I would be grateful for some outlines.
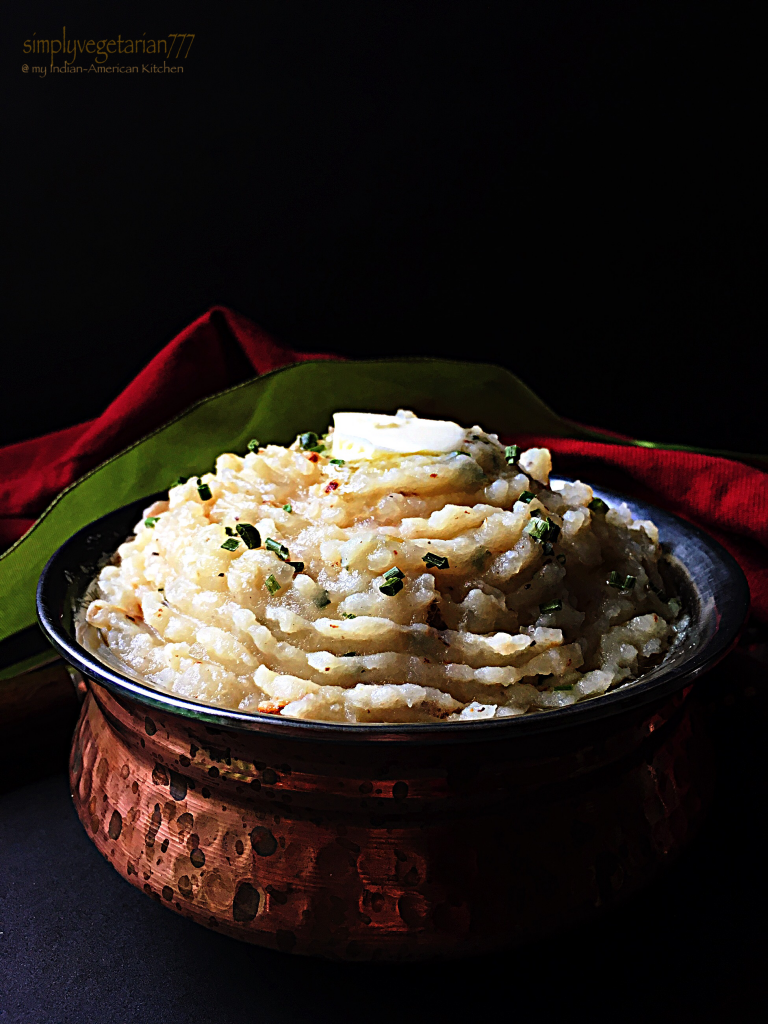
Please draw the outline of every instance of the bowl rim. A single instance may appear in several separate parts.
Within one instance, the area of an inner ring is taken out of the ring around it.
[[[280,718],[272,715],[219,708],[163,691],[124,675],[93,656],[61,624],[63,608],[57,598],[71,558],[91,534],[119,519],[141,516],[144,509],[165,492],[138,499],[106,514],[76,532],[50,557],[39,578],[36,595],[37,620],[50,643],[70,665],[117,696],[131,699],[155,711],[174,714],[218,728],[280,736],[287,739],[324,740],[347,743],[378,741],[446,743],[506,739],[575,728],[630,712],[661,700],[692,683],[721,660],[735,645],[749,613],[750,599],[748,583],[738,563],[724,547],[697,526],[641,500],[595,485],[592,492],[615,505],[625,501],[635,519],[653,519],[662,536],[665,531],[694,540],[731,588],[731,595],[718,607],[716,632],[699,645],[679,665],[657,666],[649,675],[597,697],[560,708],[526,715],[468,722],[438,723],[345,723]],[[568,477],[552,476],[551,482],[570,482]],[[101,557],[113,552],[104,550]]]

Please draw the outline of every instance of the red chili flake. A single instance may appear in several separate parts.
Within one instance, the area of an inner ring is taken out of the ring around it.
[[[432,478],[436,478],[438,474],[434,473],[431,473],[430,476]]]
[[[312,453],[307,456],[307,457],[311,462],[316,463],[319,461],[319,457],[317,453]]]
[[[337,481],[332,481],[325,487],[325,493],[329,493],[338,488],[340,483]]]
[[[273,714],[280,714],[283,707],[284,707],[291,701],[284,700],[280,701],[263,701],[258,704],[258,711],[262,713]]]
[[[332,624],[330,624],[330,628],[339,628],[338,625]]]

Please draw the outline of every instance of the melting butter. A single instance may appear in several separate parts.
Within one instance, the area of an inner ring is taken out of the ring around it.
[[[334,431],[332,437],[332,457],[352,461],[360,459],[373,459],[392,454],[439,454],[457,450],[466,439],[467,431],[455,422],[420,418],[410,411],[400,409],[395,416],[372,413],[342,412],[333,415]]]

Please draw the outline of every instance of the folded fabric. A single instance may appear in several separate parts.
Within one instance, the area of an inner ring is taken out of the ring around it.
[[[274,342],[263,330],[249,320],[225,308],[215,307],[199,318],[162,349],[98,418],[66,429],[0,449],[0,551],[22,536],[58,493],[83,474],[169,420],[199,400],[255,376],[292,363],[316,359],[339,359],[335,355],[297,352]]]
[[[80,476],[167,422],[197,401],[253,377],[289,364],[314,359],[339,359],[335,355],[300,353],[279,345],[252,322],[225,308],[213,308],[167,345],[97,419],[0,450],[0,548],[7,547],[27,530],[55,496]],[[739,562],[749,581],[755,617],[768,623],[768,472],[732,458],[686,450],[664,449],[565,421],[546,411],[555,429],[565,436],[537,432],[508,440],[549,447],[554,452],[556,472],[605,485],[654,503],[700,526],[722,543]]]

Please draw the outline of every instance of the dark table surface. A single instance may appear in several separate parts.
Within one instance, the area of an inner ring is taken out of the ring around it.
[[[500,1012],[516,1020],[663,1021],[747,1021],[761,1019],[765,864],[761,829],[766,793],[763,754],[768,717],[756,662],[732,656],[708,678],[708,728],[717,738],[718,785],[715,799],[702,832],[651,889],[604,919],[532,946],[477,959],[422,965],[345,964],[293,957],[241,944],[175,915],[124,881],[96,851],[75,816],[63,771],[0,796],[0,1023],[5,1024],[127,1024],[134,1021],[177,1024],[258,1020],[261,1024],[349,1020],[382,1021],[497,1019]]]

